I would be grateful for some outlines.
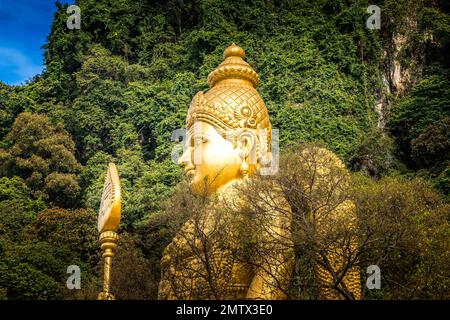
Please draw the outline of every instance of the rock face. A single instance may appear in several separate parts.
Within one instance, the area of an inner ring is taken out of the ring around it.
[[[411,6],[411,11],[402,13],[386,22],[385,28],[393,30],[384,35],[384,50],[383,59],[384,71],[381,75],[383,87],[381,92],[376,92],[376,102],[373,110],[379,115],[378,120],[378,128],[383,129],[385,126],[385,122],[390,109],[392,97],[402,97],[421,79],[423,70],[425,46],[425,40],[431,37],[426,30],[420,30],[418,23],[419,19],[420,5]]]

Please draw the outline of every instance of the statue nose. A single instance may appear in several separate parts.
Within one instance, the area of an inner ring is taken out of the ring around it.
[[[182,166],[186,166],[191,162],[190,159],[189,155],[190,153],[190,148],[189,148],[185,150],[181,156],[178,161],[178,165]]]

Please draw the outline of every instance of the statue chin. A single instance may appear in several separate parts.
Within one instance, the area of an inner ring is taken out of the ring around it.
[[[189,182],[189,186],[192,192],[197,195],[201,195],[207,193],[211,193],[206,191],[208,191],[207,187],[208,183],[204,181],[208,178],[206,177],[197,177],[195,174],[195,170],[191,173],[186,174],[187,177]]]
[[[203,175],[192,170],[191,172],[186,173],[189,183],[190,188],[193,193],[197,195],[209,195],[218,192],[222,191],[228,186],[241,179],[241,177],[236,177],[235,178],[236,174],[232,174],[226,175],[226,166],[222,174],[218,173],[212,173],[208,175]],[[211,176],[215,177],[215,179],[209,178]]]

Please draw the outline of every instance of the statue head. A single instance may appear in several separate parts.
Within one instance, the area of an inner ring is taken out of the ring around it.
[[[210,88],[207,92],[198,92],[193,98],[189,108],[186,121],[187,129],[186,141],[187,148],[179,160],[190,180],[191,186],[196,193],[209,192],[214,192],[236,180],[245,178],[254,174],[263,166],[268,165],[270,156],[271,125],[266,107],[260,95],[255,89],[259,81],[259,77],[249,64],[243,60],[245,54],[243,49],[233,43],[225,49],[223,56],[224,60],[218,67],[209,74],[208,81]]]

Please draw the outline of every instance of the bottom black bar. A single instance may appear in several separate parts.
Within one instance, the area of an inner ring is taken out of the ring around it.
[[[59,319],[63,319],[67,316],[83,319],[98,316],[103,318],[110,317],[115,319],[123,317],[127,319],[266,319],[306,319],[312,316],[317,317],[350,318],[361,319],[371,315],[380,319],[393,317],[391,311],[400,312],[403,319],[410,315],[425,311],[428,318],[432,313],[441,314],[449,309],[450,305],[449,301],[414,300],[410,301],[286,301],[228,301],[223,301],[0,301],[0,319],[6,313],[18,315],[23,312],[30,313],[37,317],[40,313],[47,318],[53,316]]]

